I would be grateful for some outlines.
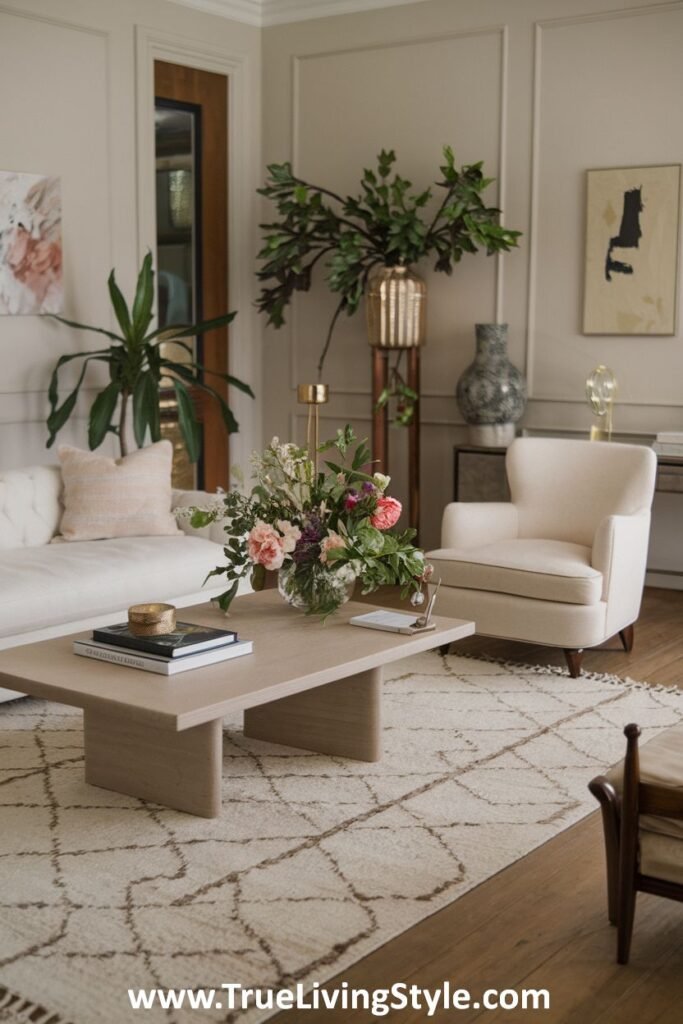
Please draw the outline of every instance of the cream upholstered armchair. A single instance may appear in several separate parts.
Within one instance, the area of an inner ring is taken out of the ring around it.
[[[633,627],[639,613],[646,565],[651,508],[656,474],[656,456],[647,446],[542,438],[520,438],[511,443],[505,461],[511,494],[510,503],[450,503],[443,513],[441,548],[427,554],[441,580],[440,613],[474,620],[477,633],[563,648],[571,676],[580,675],[583,649],[598,645],[618,633],[627,652],[633,645]]]

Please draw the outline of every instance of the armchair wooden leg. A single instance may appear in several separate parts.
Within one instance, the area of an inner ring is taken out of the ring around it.
[[[629,653],[632,651],[634,643],[634,625],[633,623],[618,632],[625,651]]]
[[[608,915],[610,924],[616,925],[618,916],[619,874],[619,831],[620,827],[619,808],[619,799],[613,785],[603,776],[598,776],[591,781],[588,787],[591,793],[600,803],[604,836],[607,879]]]
[[[573,678],[578,678],[581,674],[581,669],[583,653],[583,649],[565,649],[564,652],[570,676]]]

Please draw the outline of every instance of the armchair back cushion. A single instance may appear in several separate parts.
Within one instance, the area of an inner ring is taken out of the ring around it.
[[[518,537],[523,538],[539,538],[567,541],[591,547],[598,527],[604,518],[611,515],[630,515],[649,510],[653,495],[656,471],[656,457],[650,448],[640,445],[547,438],[522,438],[513,442],[507,453],[506,465],[512,500],[518,515]]]

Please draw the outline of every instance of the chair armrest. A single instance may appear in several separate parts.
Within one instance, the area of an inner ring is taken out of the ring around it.
[[[473,548],[501,540],[517,538],[518,532],[518,514],[516,506],[511,503],[479,502],[452,502],[445,507],[442,520],[441,549],[464,549]]]
[[[637,620],[640,608],[647,561],[650,521],[649,510],[632,515],[614,515],[603,518],[596,531],[592,549],[591,565],[603,574],[603,588],[602,599],[607,602],[606,628],[609,636]]]
[[[204,491],[174,490],[172,492],[172,502],[171,506],[174,513],[178,510],[193,507],[210,507],[221,502],[221,494],[212,494]],[[207,539],[224,546],[226,539],[223,523],[219,520],[204,528],[195,528],[191,526],[190,519],[188,515],[178,515],[177,519],[178,525],[184,534]]]

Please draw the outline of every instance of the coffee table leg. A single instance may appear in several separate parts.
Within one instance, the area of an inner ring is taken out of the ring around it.
[[[245,710],[244,734],[248,737],[331,755],[336,755],[363,761],[378,761],[381,756],[381,669],[375,669]]]
[[[217,817],[221,809],[222,724],[220,719],[178,732],[172,730],[134,721],[125,713],[96,711],[85,709],[84,715],[85,779],[89,784],[140,798],[203,817]]]

